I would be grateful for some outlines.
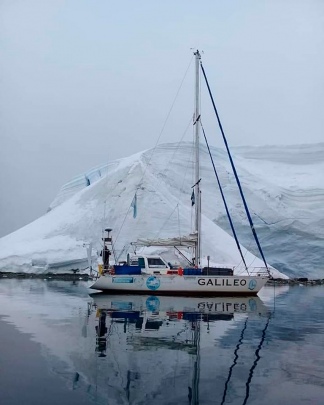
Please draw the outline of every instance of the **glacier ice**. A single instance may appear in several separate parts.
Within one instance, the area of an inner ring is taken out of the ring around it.
[[[63,271],[78,263],[78,268],[83,269],[87,268],[87,254],[85,246],[91,242],[94,246],[93,255],[101,248],[102,228],[112,227],[117,255],[125,251],[130,242],[138,238],[169,237],[190,232],[192,227],[191,188],[193,184],[193,173],[192,168],[193,152],[191,142],[165,144],[123,159],[117,160],[90,170],[65,184],[51,204],[47,213],[32,223],[0,239],[0,271],[25,272]],[[324,160],[324,143],[309,145],[245,147],[231,148],[242,185],[267,261],[278,270],[290,276],[323,277],[321,260],[323,250],[324,230],[324,190],[323,186]],[[202,231],[203,257],[210,256],[213,263],[241,264],[233,238],[228,234],[229,228],[206,148],[201,145],[202,209]],[[245,247],[244,252],[247,263],[253,266],[262,266],[255,247],[236,185],[225,152],[221,149],[213,147],[212,152],[220,178],[241,244]],[[137,216],[134,220],[130,206],[137,189]]]

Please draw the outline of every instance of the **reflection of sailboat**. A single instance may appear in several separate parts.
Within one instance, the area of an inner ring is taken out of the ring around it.
[[[109,344],[103,344],[103,338],[108,342],[113,339],[112,330],[118,335],[122,332],[127,335],[127,344],[132,346],[136,352],[163,350],[168,350],[185,352],[192,360],[190,370],[192,377],[187,383],[187,395],[189,399],[189,404],[199,404],[199,383],[201,368],[201,348],[204,348],[204,340],[210,328],[217,327],[217,329],[224,330],[224,325],[229,324],[231,331],[230,321],[237,321],[257,318],[268,314],[268,309],[257,296],[245,297],[182,297],[114,295],[107,295],[98,293],[91,295],[94,305],[97,309],[98,327],[95,331],[104,331],[105,335],[97,336],[97,350],[102,357],[103,353],[99,347],[99,342],[104,351],[109,350]],[[112,345],[110,353],[115,353]]]
[[[178,297],[147,295],[109,295],[101,293],[90,294],[95,304],[100,310],[104,310],[114,316],[118,314],[124,315],[137,312],[142,313],[157,313],[170,316],[177,316],[179,320],[187,316],[196,314],[205,315],[233,315],[236,313],[263,314],[268,311],[261,300],[258,296],[245,296],[229,297],[225,296],[213,297]]]
[[[123,323],[125,327],[130,324],[134,325],[136,331],[144,333],[150,331],[161,331],[164,326],[176,321],[195,322],[204,322],[208,323],[218,321],[228,321],[233,319],[235,315],[241,314],[256,315],[262,315],[267,314],[268,310],[258,296],[244,297],[175,297],[139,295],[109,295],[97,293],[91,295],[94,305],[97,309],[98,324],[96,328],[97,336],[97,350],[102,355],[106,348],[105,342],[107,331],[106,321]],[[155,341],[150,341],[153,345]]]
[[[271,275],[257,236],[243,193],[219,117],[214,102],[203,66],[201,62],[201,56],[198,50],[194,53],[196,62],[195,71],[195,107],[193,125],[195,136],[195,163],[194,168],[195,176],[191,199],[195,211],[194,230],[189,235],[173,237],[166,239],[140,239],[132,244],[138,247],[173,247],[186,261],[187,268],[180,267],[175,270],[159,256],[140,255],[132,260],[128,260],[121,265],[109,266],[109,257],[112,251],[106,246],[106,242],[112,244],[112,239],[109,234],[111,229],[107,228],[108,236],[104,238],[103,261],[103,267],[105,271],[100,270],[100,276],[91,286],[94,290],[119,291],[123,293],[150,293],[175,295],[176,294],[192,295],[197,294],[243,294],[248,295],[257,294],[263,287]],[[241,258],[241,262],[247,275],[238,275],[237,270],[227,263],[213,267],[207,266],[202,264],[201,241],[202,217],[201,212],[201,190],[200,165],[199,161],[200,149],[199,137],[200,129],[202,129],[225,208],[235,242]],[[252,233],[264,263],[264,267],[249,268],[242,252],[222,189],[210,149],[201,123],[200,104],[200,67],[204,76],[233,171],[247,216]],[[188,258],[188,254],[180,251],[185,248],[193,249]],[[136,192],[132,205],[135,213],[137,202]]]

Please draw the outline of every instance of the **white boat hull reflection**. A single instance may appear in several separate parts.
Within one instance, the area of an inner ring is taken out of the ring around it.
[[[111,314],[115,313],[127,317],[127,313],[139,312],[154,313],[154,315],[177,316],[179,320],[186,314],[233,314],[237,313],[258,314],[264,314],[269,311],[258,296],[247,296],[227,297],[223,296],[215,297],[179,297],[148,295],[109,295],[102,293],[96,293],[91,296],[97,308]]]

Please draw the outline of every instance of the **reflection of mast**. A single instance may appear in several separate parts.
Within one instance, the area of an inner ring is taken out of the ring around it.
[[[100,311],[98,325],[95,327],[97,336],[96,343],[96,351],[99,352],[99,357],[106,357],[105,351],[106,351],[107,342],[106,337],[107,330],[106,323],[106,312],[104,311]]]
[[[194,347],[196,347],[196,359],[194,365],[194,372],[193,376],[192,387],[188,387],[189,393],[188,391],[189,404],[192,405],[198,405],[199,403],[199,389],[200,367],[200,320],[202,319],[197,319],[193,322],[192,326],[194,329]]]

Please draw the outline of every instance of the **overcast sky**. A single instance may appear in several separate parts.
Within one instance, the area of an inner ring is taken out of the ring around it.
[[[0,0],[0,225],[0,237],[15,230],[43,214],[62,185],[76,175],[95,166],[154,146],[192,56],[191,47],[203,50],[203,61],[230,145],[255,145],[323,142],[324,116],[324,0],[215,0],[196,1],[184,0],[119,0]],[[189,70],[160,142],[179,141],[193,113],[193,68]],[[209,130],[213,130],[214,118],[208,118],[203,116]],[[202,103],[209,112],[204,98]]]

